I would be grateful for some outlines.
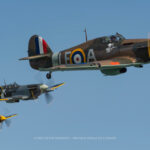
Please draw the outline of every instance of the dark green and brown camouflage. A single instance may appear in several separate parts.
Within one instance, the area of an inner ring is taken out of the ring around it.
[[[29,57],[27,57],[20,60],[29,60],[32,68],[42,71],[49,71],[50,73],[54,71],[78,70],[101,70],[104,74],[109,75],[115,75],[126,72],[126,68],[130,66],[141,67],[143,66],[143,64],[149,63],[150,59],[150,43],[148,39],[125,39],[121,34],[117,33],[115,34],[117,35],[106,36],[87,41],[83,43],[68,49],[63,50],[57,53],[52,53],[52,51],[48,46],[48,53],[44,54],[37,55],[35,52],[36,50],[35,42],[35,38],[40,37],[38,36],[32,36],[29,42],[29,52],[28,50]]]

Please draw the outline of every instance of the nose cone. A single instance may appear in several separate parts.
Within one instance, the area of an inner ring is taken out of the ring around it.
[[[43,90],[49,89],[47,88],[49,87],[45,84],[41,84],[43,85],[40,85],[40,89]]]
[[[2,121],[6,120],[6,117],[4,116],[0,116],[0,121]]]

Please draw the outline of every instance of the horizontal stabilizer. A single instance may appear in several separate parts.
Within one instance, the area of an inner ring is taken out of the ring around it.
[[[40,55],[38,55],[27,57],[21,58],[18,60],[32,60],[41,58],[46,57],[50,57],[50,54],[44,54]]]

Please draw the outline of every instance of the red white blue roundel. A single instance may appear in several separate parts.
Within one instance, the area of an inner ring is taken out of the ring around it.
[[[70,56],[70,60],[71,64],[78,64],[85,63],[86,57],[85,59],[85,54],[82,49],[78,48],[80,49],[77,49],[73,50]]]

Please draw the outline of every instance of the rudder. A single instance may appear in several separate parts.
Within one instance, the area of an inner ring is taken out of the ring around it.
[[[31,67],[35,69],[42,68],[48,68],[52,66],[52,56],[53,52],[52,51],[46,42],[42,37],[37,35],[33,35],[30,39],[29,41],[28,48],[28,55],[30,59],[29,60]]]

